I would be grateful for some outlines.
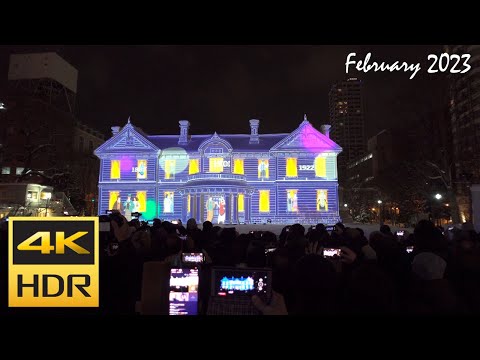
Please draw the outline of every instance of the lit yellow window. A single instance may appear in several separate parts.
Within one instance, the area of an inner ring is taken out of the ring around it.
[[[318,156],[318,157],[315,158],[315,164],[314,162],[315,170],[315,176],[318,177],[326,177],[326,159],[327,158]]]
[[[120,160],[111,160],[111,173],[110,178],[113,179],[120,179]]]
[[[190,175],[194,174],[199,173],[199,159],[190,159],[189,162],[189,175]]]
[[[238,212],[244,212],[244,194],[238,194]]]
[[[219,173],[223,172],[223,158],[209,158],[209,172],[214,173]]]
[[[115,204],[120,196],[120,192],[118,191],[110,191],[109,194],[109,205],[108,210],[110,210],[114,209]],[[117,210],[121,210],[120,207],[120,205],[118,205],[119,209]]]
[[[270,200],[269,196],[270,192],[269,190],[259,190],[259,212],[269,212],[270,210]]]
[[[138,160],[137,163],[137,179],[146,179],[147,177],[147,160]]]
[[[190,213],[191,211],[191,196],[189,193],[187,196],[187,213]]]
[[[234,162],[234,169],[233,173],[235,174],[239,174],[243,175],[244,173],[244,160],[242,159],[235,159]]]
[[[258,162],[258,178],[269,178],[269,160],[261,159],[259,159]]]
[[[147,195],[146,191],[137,191],[137,199],[136,199],[138,203],[138,212],[142,213],[146,212]]]
[[[169,160],[165,160],[165,179],[174,179],[175,175],[175,173],[176,161],[173,159],[167,159]]]
[[[295,158],[287,158],[286,161],[286,176],[289,177],[297,177],[297,159]]]

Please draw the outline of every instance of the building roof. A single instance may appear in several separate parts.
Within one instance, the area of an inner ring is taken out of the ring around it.
[[[235,151],[240,151],[238,150],[249,152],[267,151],[280,141],[289,135],[282,133],[280,134],[259,134],[259,144],[250,144],[250,134],[218,134],[219,137],[229,142],[234,150]],[[179,135],[159,135],[147,136],[147,139],[154,144],[161,150],[168,148],[177,147],[183,148],[187,151],[197,151],[200,145],[205,141],[213,137],[213,133],[208,135],[191,135],[190,140],[186,145],[178,145]]]

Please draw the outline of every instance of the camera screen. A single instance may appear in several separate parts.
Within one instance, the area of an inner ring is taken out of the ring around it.
[[[265,254],[267,254],[275,251],[277,249],[275,248],[266,248],[265,250]]]
[[[176,220],[171,221],[172,224],[178,224],[178,221]]]
[[[409,253],[413,252],[413,246],[410,246],[406,248],[407,253]]]
[[[335,226],[327,226],[325,227],[326,231],[334,231],[335,230]]]
[[[396,232],[396,235],[399,236],[404,236],[404,231],[402,230],[403,231],[400,230]]]
[[[251,269],[247,270],[227,269],[216,269],[214,278],[215,294],[219,296],[227,296],[263,295],[269,297],[271,292],[271,272],[266,270],[259,270]]]
[[[184,269],[172,268],[170,274],[169,311],[169,315],[198,315],[198,290],[199,280],[198,269]]]
[[[182,262],[187,263],[203,263],[204,261],[204,254],[202,253],[182,253]]]
[[[341,249],[333,248],[325,248],[323,252],[323,256],[326,257],[336,257],[341,255]]]

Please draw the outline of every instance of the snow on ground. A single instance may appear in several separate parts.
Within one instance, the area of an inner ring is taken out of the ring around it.
[[[281,231],[286,225],[280,224],[268,224],[264,225],[260,224],[245,224],[241,225],[220,225],[218,226],[230,228],[234,226],[239,233],[247,233],[251,231],[270,231],[276,234],[276,235],[280,235]],[[377,224],[371,224],[349,223],[343,224],[347,227],[356,228],[361,228],[364,232],[367,239],[371,232],[378,231],[381,225]],[[408,234],[413,233],[413,228],[401,228],[389,225],[393,233],[398,230],[405,230]],[[305,226],[307,232],[309,225]],[[216,224],[213,225],[216,226]]]

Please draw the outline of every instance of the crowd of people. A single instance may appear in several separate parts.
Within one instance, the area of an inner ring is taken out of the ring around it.
[[[150,224],[137,220],[127,221],[120,213],[113,216],[100,216],[100,222],[110,222],[110,230],[100,233],[100,312],[110,314],[136,314],[136,306],[142,299],[142,280],[145,263],[158,262],[174,267],[181,267],[181,252],[203,252],[205,259],[204,269],[219,266],[245,268],[271,268],[273,295],[268,303],[254,295],[252,302],[260,313],[284,315],[389,314],[430,315],[480,314],[480,258],[479,235],[470,227],[443,229],[426,220],[419,221],[412,234],[401,236],[392,233],[386,224],[366,237],[361,228],[349,228],[338,222],[331,232],[322,224],[306,228],[300,224],[285,226],[279,236],[269,231],[258,231],[241,234],[233,227],[220,227],[204,221],[201,231],[194,219],[188,220],[186,226],[156,219]],[[325,249],[338,249],[337,255],[325,257]],[[2,262],[6,264],[6,256],[2,254]],[[6,255],[6,248],[2,248],[2,253]]]

